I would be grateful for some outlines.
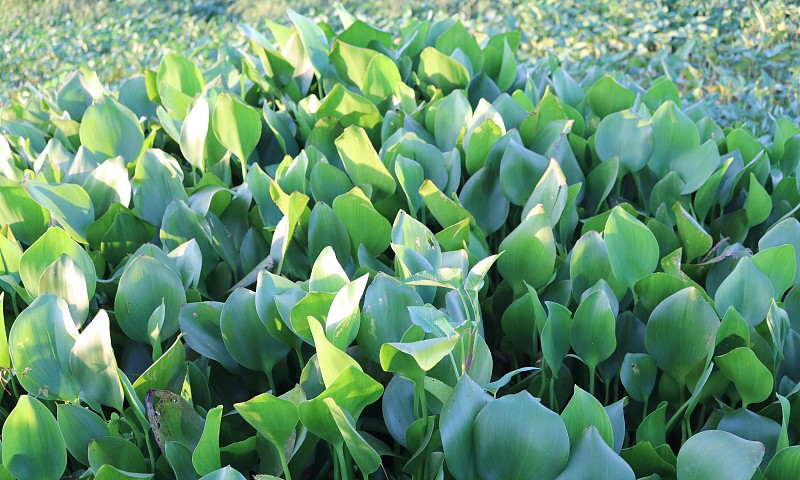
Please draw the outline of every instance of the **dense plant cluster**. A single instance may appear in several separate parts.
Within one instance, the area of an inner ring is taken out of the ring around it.
[[[538,0],[530,3],[516,0],[446,0],[406,2],[340,0],[339,5],[385,30],[396,31],[412,18],[457,19],[481,42],[493,34],[520,30],[520,58],[536,74],[545,75],[556,58],[573,76],[583,76],[592,67],[623,72],[644,85],[661,76],[669,76],[689,101],[707,100],[713,120],[726,125],[743,125],[760,136],[773,132],[773,117],[790,116],[796,122],[800,104],[800,65],[795,61],[800,53],[800,4],[787,0],[706,0],[700,3],[693,0],[648,1],[644,0]],[[0,36],[5,40],[0,47],[0,105],[21,92],[35,97],[35,91],[54,90],[78,67],[87,67],[97,72],[100,79],[115,86],[133,74],[157,64],[167,50],[178,51],[205,69],[215,61],[219,47],[226,44],[242,46],[247,40],[236,27],[244,22],[266,32],[270,22],[283,17],[287,6],[314,19],[326,21],[336,30],[343,24],[332,3],[318,0],[176,0],[164,3],[141,0],[0,0],[4,21],[0,23]]]
[[[296,478],[492,479],[792,479],[800,466],[800,220],[800,125],[778,119],[766,142],[744,129],[720,125],[708,115],[708,104],[685,102],[668,76],[644,85],[596,68],[578,77],[551,61],[545,74],[517,62],[520,32],[498,33],[479,43],[459,21],[410,21],[397,38],[343,12],[341,30],[289,11],[290,26],[269,23],[269,32],[243,26],[247,45],[221,47],[217,62],[204,70],[176,52],[110,91],[87,68],[76,71],[54,92],[8,106],[0,122],[0,281],[5,322],[0,359],[4,386],[1,478],[192,479]]]

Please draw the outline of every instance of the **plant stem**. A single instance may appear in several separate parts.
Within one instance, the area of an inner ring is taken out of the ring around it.
[[[545,391],[546,385],[546,381],[544,373],[544,369],[542,369],[541,380],[541,386],[537,396],[538,396],[539,399],[542,399]]]
[[[590,366],[589,370],[590,374],[589,387],[589,392],[593,397],[595,394],[595,368]]]
[[[667,424],[666,429],[666,433],[668,433],[677,421],[682,414],[688,407],[688,401],[684,401],[685,397],[685,392],[683,389],[686,387],[681,386],[681,390],[680,399],[682,405],[679,408],[671,418]]]
[[[459,372],[457,364],[453,355],[452,352],[447,356],[449,356],[456,378],[459,378],[462,374]]]
[[[282,467],[285,480],[291,480],[291,475],[289,469],[288,463],[285,452],[283,446],[279,447],[276,445],[280,459]]]
[[[150,460],[151,468],[151,472],[156,472],[156,459],[152,445],[150,439],[150,434],[149,430],[144,432],[146,447],[148,452],[148,456]]]
[[[345,457],[343,445],[339,444],[334,447],[336,451],[340,471],[340,478],[343,480],[349,480],[350,478],[349,472],[347,470],[347,462]]]
[[[422,416],[427,427],[428,417],[428,413],[426,395],[425,391],[424,386],[421,388],[420,401],[422,412]]]
[[[301,372],[305,365],[306,363],[303,357],[302,352],[302,345],[301,345],[294,349],[299,365]]]
[[[337,451],[332,457],[333,463],[334,476],[334,480],[341,480],[341,471],[339,466],[338,453]],[[336,450],[335,446],[334,448],[334,452]]]

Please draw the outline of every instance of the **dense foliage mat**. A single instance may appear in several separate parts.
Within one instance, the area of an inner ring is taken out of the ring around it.
[[[677,86],[666,76],[644,86],[596,69],[576,78],[553,62],[547,74],[531,73],[515,57],[522,36],[512,30],[479,43],[460,22],[411,21],[396,37],[343,13],[341,31],[289,11],[291,25],[270,24],[269,33],[246,28],[246,48],[224,47],[213,67],[203,70],[177,52],[165,55],[157,68],[129,78],[111,93],[91,70],[77,70],[56,92],[4,110],[0,130],[0,280],[6,329],[2,329],[2,478],[191,479],[297,478],[528,479],[795,479],[800,462],[800,237],[798,177],[800,126],[781,118],[765,143],[745,129],[719,125],[707,115],[706,104],[683,102]]]
[[[774,119],[789,115],[797,122],[800,105],[800,4],[792,0],[667,0],[535,0],[448,0],[400,2],[392,0],[340,0],[334,3],[321,0],[174,0],[165,3],[142,0],[93,0],[87,3],[70,0],[0,0],[4,17],[0,25],[0,53],[0,104],[22,97],[36,99],[36,91],[56,89],[76,68],[89,66],[104,81],[116,86],[133,74],[157,64],[166,51],[176,51],[193,60],[203,70],[212,64],[221,45],[243,45],[247,40],[236,26],[244,22],[266,32],[270,22],[283,17],[287,6],[316,20],[325,20],[336,30],[342,26],[338,5],[379,27],[394,31],[411,18],[457,19],[481,42],[494,34],[520,30],[519,57],[535,74],[545,74],[551,61],[559,61],[572,75],[582,76],[591,68],[617,70],[630,75],[634,81],[647,83],[665,74],[678,86],[687,101],[707,100],[713,120],[731,126],[743,125],[760,136],[772,132]]]

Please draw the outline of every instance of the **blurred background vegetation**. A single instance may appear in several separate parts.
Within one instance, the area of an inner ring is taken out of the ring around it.
[[[172,49],[201,63],[212,61],[219,46],[244,41],[236,25],[245,22],[266,33],[265,21],[287,22],[286,7],[338,26],[335,4],[384,29],[400,29],[408,18],[457,18],[473,31],[489,34],[519,28],[523,39],[518,57],[534,68],[548,68],[556,59],[578,78],[594,67],[625,73],[646,87],[652,78],[666,74],[694,100],[707,99],[714,117],[725,125],[743,124],[760,132],[772,129],[772,118],[785,115],[797,119],[800,102],[800,2],[789,0],[540,0],[530,1],[502,0],[355,1],[291,0],[183,0],[156,2],[145,0],[0,0],[0,104],[17,95],[29,95],[32,89],[54,90],[68,74],[81,65],[97,71],[100,79],[112,86],[131,74],[156,65],[165,52]]]

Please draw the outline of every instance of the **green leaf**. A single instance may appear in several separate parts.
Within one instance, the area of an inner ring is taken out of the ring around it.
[[[620,169],[624,172],[638,172],[646,165],[653,152],[655,140],[653,128],[648,121],[637,115],[632,111],[626,110],[606,116],[600,123],[595,134],[595,145],[599,158],[605,162],[614,157],[618,157]]]
[[[458,480],[471,480],[477,476],[473,446],[473,424],[478,414],[493,399],[468,375],[462,375],[452,393],[442,408],[440,424],[440,429],[447,468],[450,473]]]
[[[425,205],[439,224],[443,227],[448,227],[457,223],[465,219],[470,219],[471,224],[475,222],[472,216],[467,210],[455,201],[447,197],[430,179],[426,179],[422,184],[419,191]]]
[[[345,170],[350,177],[354,185],[362,187],[369,184],[375,191],[380,192],[384,195],[390,195],[395,192],[396,182],[374,150],[366,133],[362,128],[355,126],[350,126],[335,140],[335,144],[344,165]]]
[[[381,53],[368,48],[361,48],[338,40],[334,40],[329,56],[330,61],[339,76],[349,84],[357,86],[359,90],[364,91],[364,75],[371,61]]]
[[[349,278],[337,259],[335,252],[331,246],[326,246],[315,260],[309,281],[309,292],[319,292],[336,293],[349,282]]]
[[[466,87],[470,79],[467,69],[459,62],[449,57],[432,47],[428,47],[421,51],[418,72],[420,79],[427,84],[431,84],[442,90],[443,95],[447,95],[454,90]]]
[[[233,406],[239,414],[263,436],[279,450],[283,449],[285,444],[294,433],[299,417],[297,407],[293,402],[265,393],[251,399],[246,402],[237,403]]]
[[[613,451],[602,436],[598,429],[591,425],[583,430],[582,434],[573,447],[569,461],[558,479],[565,480],[634,480],[636,476],[627,462]]]
[[[47,270],[52,263],[56,261],[64,254],[70,257],[77,265],[83,273],[86,285],[87,296],[91,298],[95,292],[97,277],[92,259],[81,246],[77,243],[63,230],[56,227],[51,227],[32,245],[24,252],[20,259],[19,274],[28,292],[33,296],[40,294],[38,288],[42,274]]]
[[[614,353],[617,343],[615,335],[615,316],[605,292],[601,289],[593,292],[586,297],[582,299],[573,317],[571,340],[572,347],[576,354],[589,366],[590,372],[593,372],[599,363],[607,359]]]
[[[381,463],[380,457],[370,444],[357,432],[354,419],[348,412],[340,407],[333,398],[327,398],[323,400],[330,410],[332,417],[338,428],[351,455],[362,472],[366,475],[373,473],[380,467]]]
[[[152,479],[154,474],[142,473],[126,472],[109,465],[103,465],[99,469],[94,477],[95,480],[147,480]]]
[[[230,466],[227,466],[203,476],[200,480],[248,480],[240,473],[234,469]]]
[[[330,135],[339,135],[340,129],[352,125],[356,125],[365,129],[373,143],[377,143],[379,131],[379,125],[383,119],[380,112],[374,104],[365,97],[351,92],[338,83],[330,91],[318,108],[316,113],[318,120],[328,116],[339,120],[330,126],[331,130]],[[318,128],[324,125],[318,124]]]
[[[80,136],[81,144],[93,153],[109,158],[121,156],[127,164],[136,160],[144,146],[144,137],[142,129],[135,114],[108,95],[103,95],[100,99],[95,101],[86,111],[80,125]]]
[[[69,361],[70,370],[80,391],[81,398],[95,403],[109,406],[122,413],[123,407],[124,393],[119,378],[118,369],[111,342],[109,317],[105,310],[100,310],[88,326],[81,332],[71,350]]]
[[[568,188],[567,181],[564,174],[555,158],[551,158],[549,165],[532,192],[523,209],[523,217],[535,206],[541,204],[547,213],[548,219],[551,225],[555,227],[562,215],[566,206],[568,195]]]
[[[652,356],[659,368],[669,374],[681,386],[686,384],[688,374],[701,362],[705,361],[714,345],[715,334],[719,326],[719,319],[713,309],[694,287],[688,287],[668,297],[657,306],[648,320],[645,335],[645,341],[648,353]]]
[[[511,141],[506,148],[502,157],[500,164],[499,177],[500,185],[506,198],[515,205],[525,205],[534,189],[531,179],[541,178],[549,165],[546,158],[525,148],[515,141]]]
[[[575,385],[573,395],[561,414],[563,420],[570,438],[570,443],[575,449],[587,428],[591,427],[595,428],[600,438],[612,449],[614,442],[614,438],[610,419],[602,404],[592,395]]]
[[[620,172],[620,163],[617,156],[612,156],[591,171],[586,178],[586,195],[585,200],[587,213],[597,214],[604,202],[611,192],[616,182]]]
[[[670,100],[680,106],[681,102],[680,95],[677,88],[671,79],[667,76],[661,76],[653,81],[653,82],[643,97],[644,104],[652,110],[656,110],[658,106]]]
[[[713,243],[713,239],[697,221],[697,220],[686,211],[680,203],[676,202],[672,208],[676,220],[678,235],[683,245],[686,256],[686,261],[690,262],[707,253],[712,247]]]
[[[288,354],[290,348],[272,336],[266,326],[261,322],[256,309],[256,293],[244,288],[237,288],[228,298],[221,312],[220,323],[223,340],[231,356],[242,365],[253,370],[261,371],[270,376],[274,366]]]
[[[792,284],[795,285],[800,282],[800,221],[794,218],[787,218],[772,226],[758,241],[758,245],[759,251],[772,247],[776,247],[786,244],[791,244],[795,250],[796,273]]]
[[[611,212],[606,223],[604,234],[611,269],[615,277],[630,288],[640,279],[646,275],[653,272],[658,264],[659,256],[658,242],[652,232],[643,224],[621,207],[617,205]]]
[[[542,351],[546,364],[556,378],[563,360],[569,351],[570,345],[572,326],[572,318],[568,309],[562,305],[551,302],[545,302],[548,309],[547,321],[541,329]]]
[[[58,425],[64,439],[66,447],[70,454],[83,465],[88,465],[88,446],[92,440],[99,437],[110,436],[110,432],[106,423],[100,416],[88,409],[75,404],[58,404],[56,408]]]
[[[237,371],[237,363],[229,353],[223,340],[220,324],[220,318],[224,303],[216,302],[199,302],[182,305],[179,316],[179,323],[180,331],[184,332],[186,344],[193,350],[201,355],[218,362],[227,370],[233,372]]]
[[[572,257],[569,266],[570,277],[575,298],[580,298],[586,290],[596,284],[600,280],[609,278],[611,270],[605,242],[597,231],[592,230],[583,235],[575,244],[571,253]]]
[[[770,301],[774,296],[774,291],[770,280],[754,263],[750,257],[742,257],[734,269],[719,286],[715,295],[715,304],[718,312],[724,312],[732,306],[740,313],[750,326],[755,326],[763,321],[770,307]]]
[[[104,465],[110,465],[122,471],[138,473],[144,473],[146,469],[146,465],[144,457],[141,451],[131,442],[120,437],[107,436],[93,439],[89,444],[88,449],[88,458],[90,468],[96,472]]]
[[[452,55],[456,50],[460,50],[468,58],[474,72],[480,71],[483,67],[484,58],[480,48],[475,38],[464,26],[460,21],[456,21],[436,39],[435,47],[439,51],[446,55]]]
[[[773,391],[774,381],[771,372],[761,362],[750,348],[744,347],[738,347],[723,355],[716,357],[715,362],[725,376],[733,382],[742,399],[743,408],[754,403],[759,403],[767,399]]]
[[[502,227],[506,220],[509,209],[509,203],[504,196],[498,180],[497,172],[492,168],[487,166],[482,168],[465,183],[460,193],[462,205],[472,214],[479,228],[487,234],[493,233]]]
[[[78,332],[65,302],[52,294],[43,294],[36,298],[16,319],[11,328],[8,339],[11,357],[15,371],[20,373],[16,378],[25,390],[44,399],[60,399],[73,402],[78,396],[78,388],[69,370],[70,352],[78,337]]]
[[[433,131],[436,144],[442,151],[447,151],[456,147],[457,142],[469,124],[472,113],[472,109],[466,96],[462,91],[454,91],[433,106],[429,111],[433,116]]]
[[[591,109],[598,117],[603,118],[614,113],[621,111],[626,111],[633,106],[635,98],[634,93],[619,85],[614,78],[609,75],[605,75],[596,82],[589,88],[586,98]]]
[[[764,445],[758,442],[747,441],[727,432],[716,430],[707,430],[692,436],[681,448],[677,458],[677,472],[678,478],[689,480],[703,480],[713,478],[723,478],[731,480],[750,480],[760,464],[764,454]]]
[[[326,317],[325,328],[326,334],[338,348],[347,349],[355,338],[359,329],[360,319],[359,305],[367,284],[369,275],[365,274],[348,283],[338,291],[332,301]]]
[[[486,165],[489,153],[493,147],[505,135],[505,130],[502,124],[498,124],[499,119],[489,118],[477,126],[473,126],[467,129],[463,137],[463,147],[465,150],[465,165],[469,174],[473,175]]]
[[[407,199],[409,213],[414,216],[421,207],[422,198],[419,192],[422,184],[425,179],[423,167],[415,161],[401,155],[396,158],[394,170],[395,175]]]
[[[761,224],[767,220],[772,210],[772,200],[768,193],[758,181],[755,175],[751,171],[748,193],[745,202],[744,207],[749,223],[753,226]]]
[[[28,245],[32,244],[45,233],[48,227],[50,216],[48,211],[32,199],[22,186],[0,186],[0,224],[9,226],[15,237]]]
[[[67,460],[67,452],[63,437],[57,422],[49,410],[38,400],[28,395],[22,395],[4,423],[2,431],[2,465],[13,476],[20,479],[58,480],[65,471]]]
[[[210,109],[209,104],[203,95],[198,96],[181,126],[179,146],[183,155],[193,168],[201,170],[205,170],[205,161],[206,140],[209,133],[213,135],[213,132],[209,132],[210,120]]]
[[[311,212],[308,229],[308,254],[309,258],[319,259],[322,251],[330,246],[334,251],[339,264],[346,264],[351,255],[350,237],[344,224],[336,215],[331,207],[318,199]],[[340,171],[332,167],[336,171]]]
[[[395,62],[387,56],[378,54],[374,56],[367,66],[361,88],[366,98],[377,105],[384,106],[387,100],[394,102],[397,100],[393,98],[398,92],[407,91],[407,87],[402,81],[401,75]],[[416,106],[411,97],[411,102],[405,100],[406,96],[400,100],[400,108],[406,111],[412,111]]]
[[[761,250],[751,258],[753,264],[767,276],[772,283],[774,293],[776,298],[782,298],[784,293],[792,284],[796,274],[797,265],[795,261],[795,252],[794,247],[790,244],[787,244]]]
[[[361,368],[355,360],[346,353],[339,349],[326,338],[322,325],[317,320],[309,320],[308,324],[311,331],[319,360],[322,375],[324,383],[327,388],[331,387],[344,370],[350,367],[354,367],[361,371]]]
[[[381,366],[385,371],[399,373],[409,379],[418,379],[421,372],[429,371],[454,349],[459,337],[453,335],[449,337],[427,339],[414,342],[395,342],[383,344],[380,354]]]
[[[564,423],[558,415],[543,406],[526,391],[494,400],[481,410],[474,423],[473,429],[476,466],[481,478],[488,480],[515,480],[519,479],[542,480],[551,480],[556,478],[566,465],[569,457],[569,437]]]
[[[132,188],[123,157],[115,157],[104,161],[90,173],[83,184],[83,188],[89,196],[94,210],[95,216],[99,217],[106,213],[115,202],[125,206],[129,205],[132,195]],[[77,190],[76,195],[80,196]],[[87,229],[87,239],[89,234]]]
[[[80,121],[87,108],[91,103],[93,99],[97,99],[102,97],[105,90],[98,77],[95,72],[84,68],[79,68],[71,73],[59,89],[57,93],[56,101],[59,108],[68,112],[71,119]]]
[[[202,436],[204,428],[204,420],[193,408],[190,404],[179,395],[167,390],[150,389],[147,393],[145,400],[148,418],[152,427],[153,433],[159,446],[164,450],[169,442],[178,442],[189,449],[189,455],[196,448]]]
[[[700,146],[700,139],[698,130],[694,122],[671,101],[667,101],[659,107],[650,120],[653,130],[654,145],[652,155],[647,164],[657,174],[662,177],[668,173],[672,159],[679,157],[683,153]]]
[[[133,201],[136,212],[141,218],[154,225],[161,226],[165,211],[174,200],[182,200],[188,203],[188,197],[183,187],[183,173],[178,163],[174,158],[160,150],[154,149],[148,149],[136,163],[135,173],[132,180],[133,196]]]
[[[674,478],[675,472],[675,468],[673,464],[662,458],[650,442],[644,442],[638,443],[632,447],[624,449],[619,453],[631,467],[639,479],[658,480],[662,478]],[[674,462],[674,453],[670,456]],[[649,474],[653,475],[644,477]]]
[[[357,340],[359,345],[370,358],[377,363],[380,362],[380,354],[383,343],[400,342],[403,335],[413,324],[407,308],[414,306],[422,306],[423,302],[419,295],[414,288],[404,284],[395,278],[379,273],[365,291],[361,322]]]
[[[295,191],[289,197],[288,205],[284,206],[285,213],[283,218],[279,222],[273,234],[270,256],[279,263],[275,273],[280,274],[285,261],[287,252],[302,217],[306,214],[309,198],[305,195],[299,192]]]
[[[793,478],[800,467],[800,446],[792,446],[779,451],[770,462],[764,473],[766,480],[790,480]]]
[[[87,317],[89,309],[89,299],[86,288],[86,279],[76,262],[66,254],[62,255],[45,269],[40,278],[38,290],[40,294],[47,293],[53,293],[66,301],[72,317],[78,327],[84,323]]]
[[[182,305],[186,303],[186,294],[181,281],[174,271],[154,258],[146,256],[139,256],[128,263],[120,280],[114,305],[114,309],[119,325],[127,336],[137,341],[147,344],[151,343],[148,326],[151,315],[163,302],[165,306],[164,324],[161,329],[159,339],[162,341],[174,335],[178,330],[178,316]]]
[[[209,410],[206,416],[202,434],[197,446],[192,454],[192,463],[196,471],[200,475],[205,475],[220,468],[220,430],[222,413],[223,409],[221,405]]]
[[[643,353],[629,353],[625,354],[620,371],[620,379],[628,395],[636,401],[641,402],[645,402],[650,396],[655,385],[658,370],[655,361],[650,355]]]
[[[675,156],[670,162],[670,170],[676,172],[684,184],[680,194],[686,195],[694,192],[701,188],[720,165],[720,158],[716,143],[712,139],[700,145],[685,151],[679,155]]]
[[[322,29],[308,18],[288,8],[287,12],[297,31],[309,58],[319,78],[326,70],[329,64],[327,39]]]
[[[202,74],[197,66],[188,59],[174,52],[168,52],[162,59],[158,69],[155,81],[158,95],[161,101],[171,115],[182,121],[193,97],[202,91],[204,84]]]
[[[526,283],[535,288],[541,288],[549,282],[553,272],[556,254],[556,247],[552,228],[545,211],[543,207],[539,206],[533,208],[519,226],[500,242],[499,252],[504,254],[498,259],[498,269],[501,275],[511,284],[515,291],[524,291]]]
[[[236,155],[242,164],[246,164],[247,160],[255,149],[261,136],[261,116],[258,110],[245,104],[237,98],[227,93],[221,93],[213,110],[212,121],[213,130],[222,145]]]
[[[87,193],[80,186],[72,184],[60,184],[50,185],[33,181],[28,181],[24,183],[25,189],[35,201],[47,209],[65,230],[77,241],[81,243],[88,243],[86,239],[86,229],[95,219],[95,214],[91,199]]]
[[[360,188],[356,187],[348,193],[336,197],[332,206],[334,212],[344,225],[350,237],[351,247],[355,254],[362,243],[370,254],[376,256],[388,248],[391,237],[391,224],[376,209]]]
[[[181,341],[181,335],[180,333],[170,348],[144,372],[138,377],[131,387],[126,387],[127,378],[121,378],[124,388],[132,388],[137,396],[134,400],[130,399],[130,392],[126,390],[126,397],[131,404],[134,401],[141,403],[141,399],[145,399],[148,392],[152,389],[164,389],[171,388],[176,390],[180,388],[185,377],[186,367],[186,354],[185,347]],[[143,405],[140,412],[144,413],[144,407]]]

